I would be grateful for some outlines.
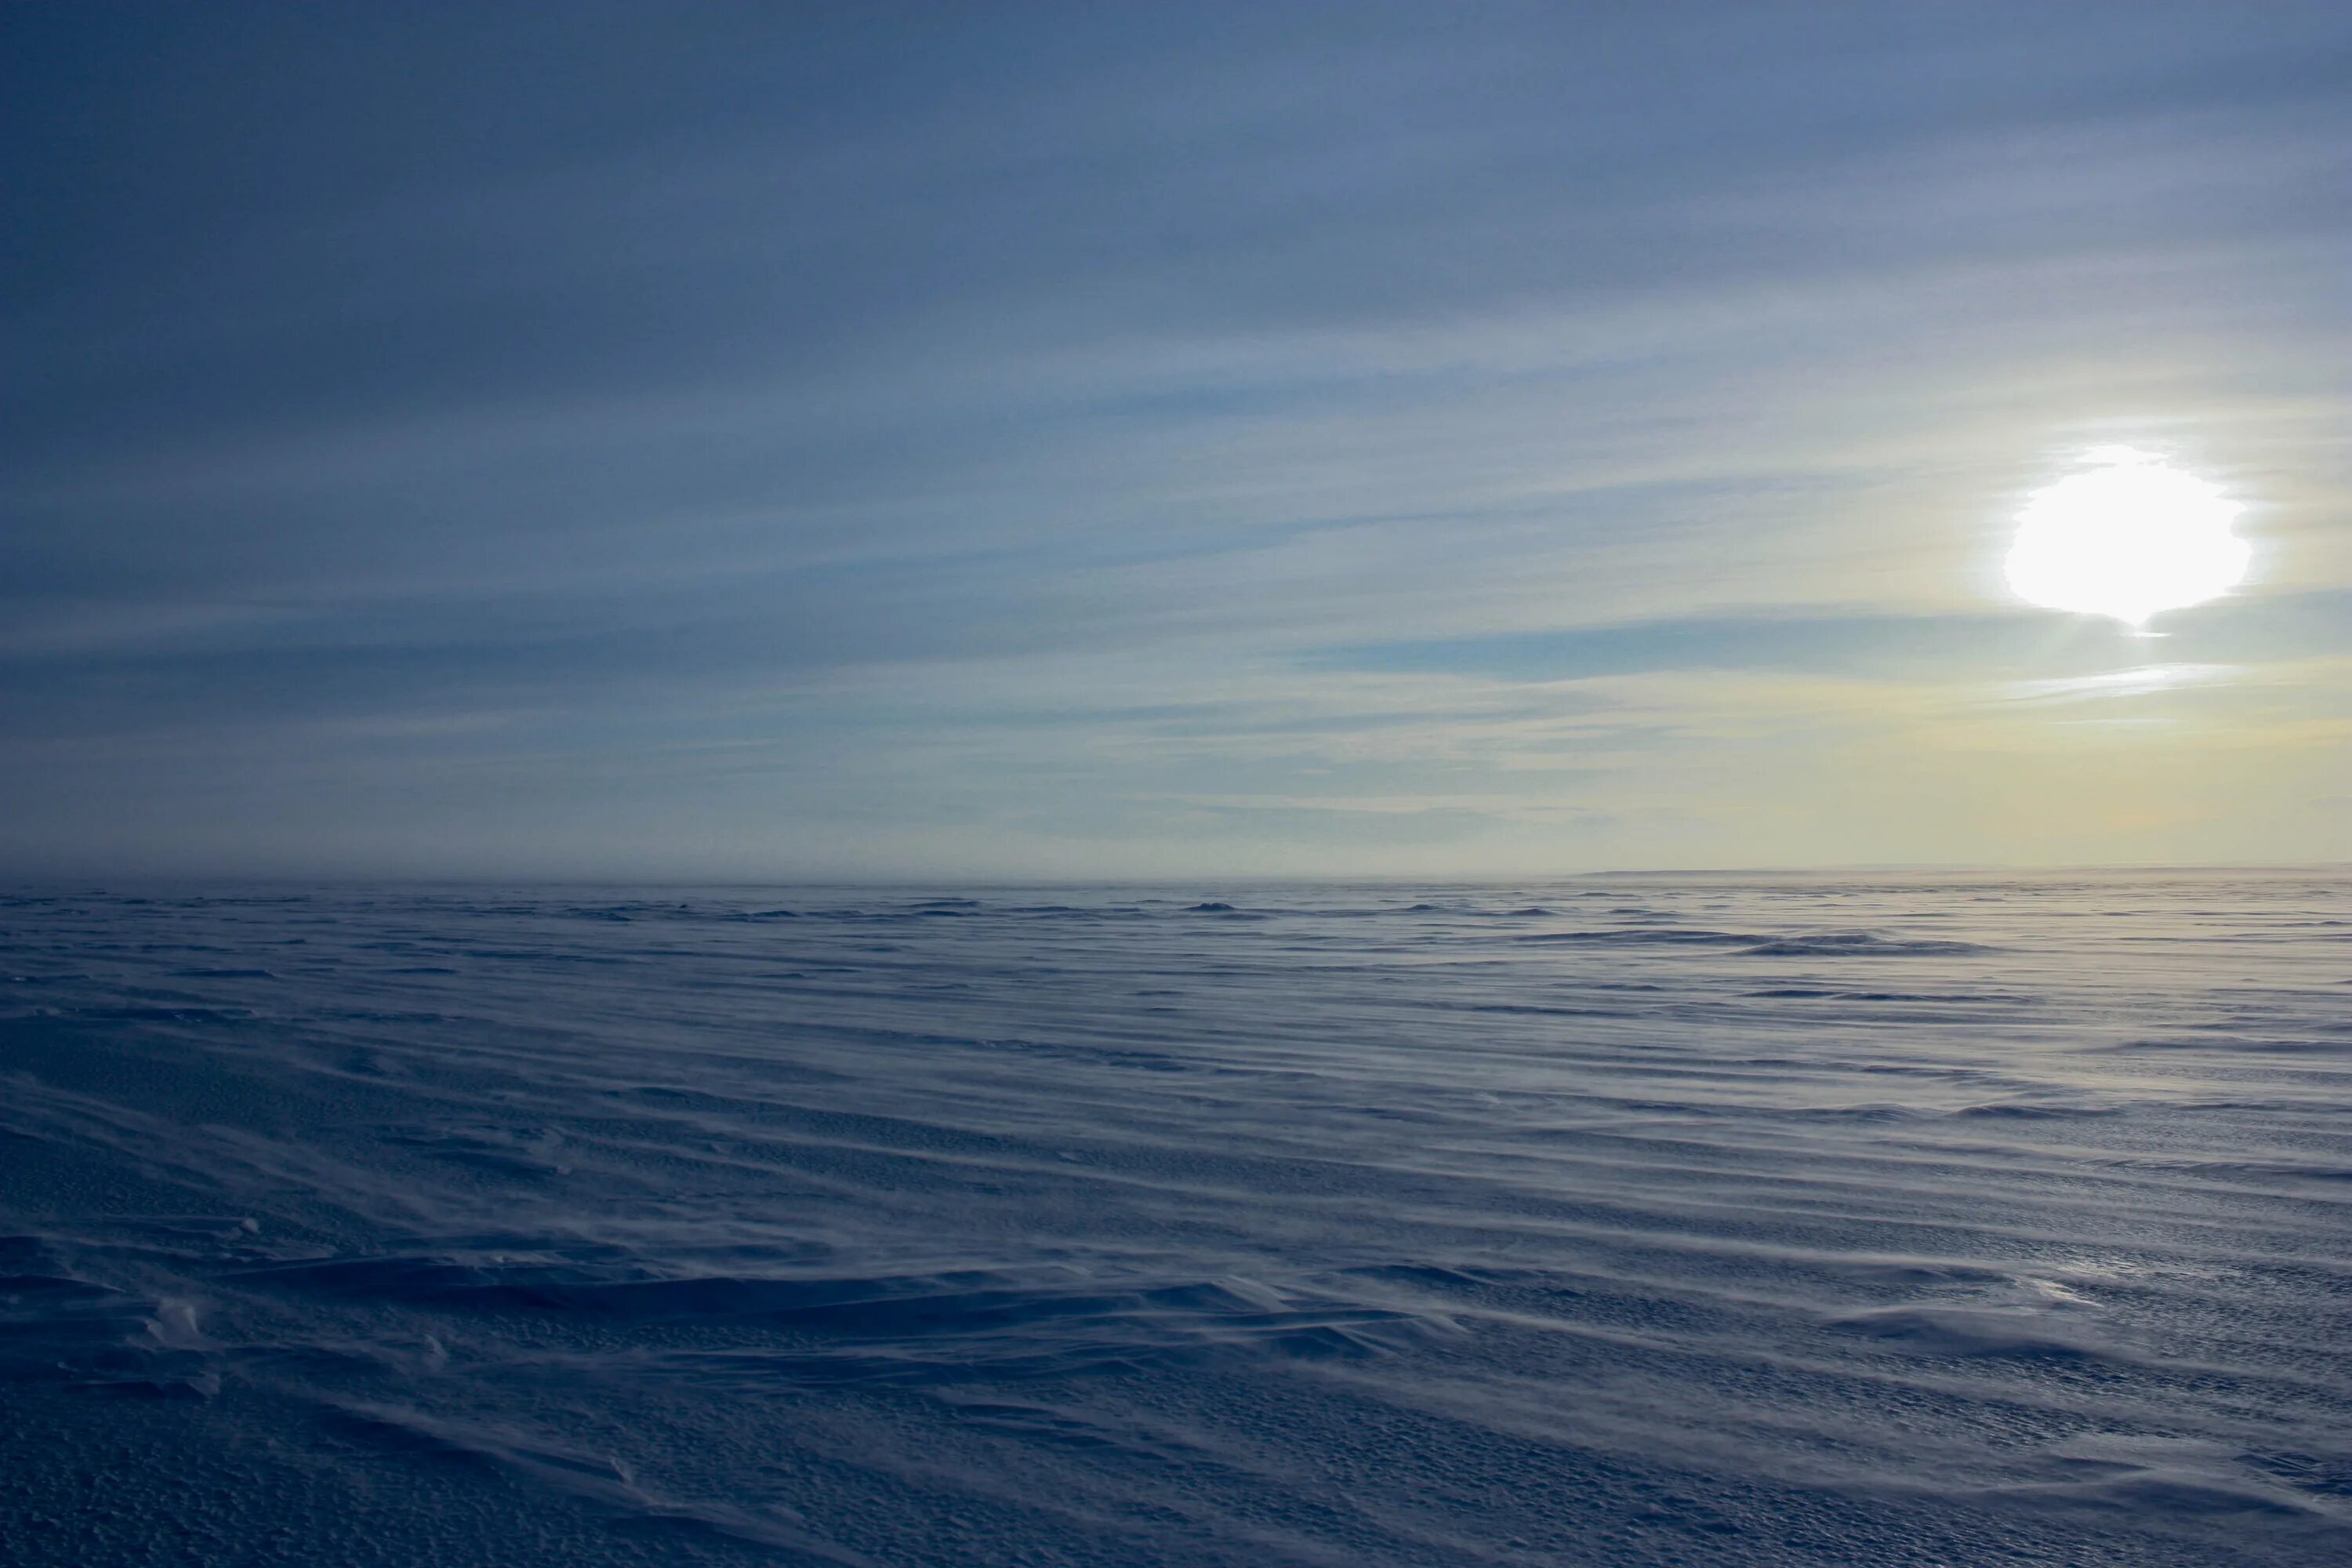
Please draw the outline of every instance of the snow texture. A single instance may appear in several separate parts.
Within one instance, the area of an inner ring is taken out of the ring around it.
[[[12,896],[0,901],[0,1560],[10,1563],[1687,1564],[2321,1564],[2352,1561],[2352,886],[2318,875],[1596,880],[1539,886],[1015,890],[360,890]]]

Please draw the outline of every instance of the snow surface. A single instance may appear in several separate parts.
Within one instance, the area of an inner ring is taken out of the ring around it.
[[[1588,881],[1525,888],[990,890],[951,899],[867,890],[355,890],[0,900],[0,1561],[15,1563],[2342,1563],[2352,1554],[2352,881],[2320,876]]]

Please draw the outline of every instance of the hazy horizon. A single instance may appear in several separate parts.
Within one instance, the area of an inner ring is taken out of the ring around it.
[[[1189,875],[1064,877],[795,874],[719,877],[365,874],[315,874],[212,871],[59,871],[0,877],[0,888],[22,893],[79,889],[107,882],[118,889],[451,889],[770,890],[938,892],[1068,889],[1199,891],[1209,888],[1346,888],[1415,889],[1529,888],[1591,880],[1703,880],[1832,881],[1849,879],[1976,878],[2007,880],[2081,878],[2327,878],[2352,875],[2352,862],[2021,864],[1913,863],[1723,867],[1627,867],[1549,873],[1405,876],[1369,873],[1205,872]]]

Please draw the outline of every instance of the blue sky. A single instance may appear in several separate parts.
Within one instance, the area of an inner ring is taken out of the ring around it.
[[[0,13],[0,870],[577,877],[1522,875],[1619,867],[2352,859],[2352,13],[2340,6],[16,6]],[[2158,450],[2242,500],[2256,569],[2238,595],[2158,620],[2159,638],[2016,604],[1998,565],[2018,505],[2090,447]]]

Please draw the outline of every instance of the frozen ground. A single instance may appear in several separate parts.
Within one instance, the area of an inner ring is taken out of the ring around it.
[[[2352,881],[2213,875],[2026,880],[1601,881],[1521,888],[995,891],[436,891],[12,898],[0,906],[0,1560],[12,1563],[1748,1564],[2322,1564],[2352,1555]]]

